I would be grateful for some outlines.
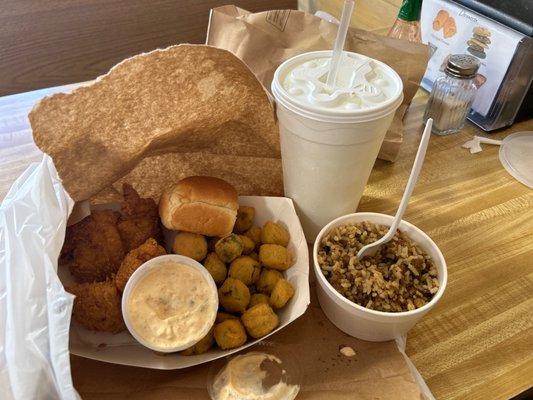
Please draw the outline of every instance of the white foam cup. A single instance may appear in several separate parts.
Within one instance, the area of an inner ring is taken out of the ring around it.
[[[401,79],[395,71],[385,64],[362,55],[345,52],[338,78],[342,87],[339,91],[325,89],[324,84],[328,69],[327,63],[331,57],[331,51],[316,51],[295,56],[279,66],[275,73],[272,84],[272,91],[277,104],[277,115],[279,123],[285,195],[293,199],[308,242],[312,242],[322,227],[333,218],[355,211],[386,133],[391,124],[396,110],[403,100],[403,87]],[[302,66],[312,65],[309,80],[293,71]],[[360,74],[353,72],[360,63]],[[367,82],[365,76],[372,81]]]
[[[414,310],[402,312],[385,312],[368,309],[349,300],[336,291],[323,274],[318,263],[317,257],[321,242],[324,236],[337,226],[368,221],[375,224],[390,226],[393,220],[392,216],[376,213],[362,212],[343,216],[332,221],[321,230],[316,239],[313,250],[313,257],[314,269],[317,280],[317,291],[318,299],[322,309],[329,320],[340,329],[350,335],[368,341],[383,341],[392,340],[405,334],[428,312],[435,306],[442,296],[445,290],[447,282],[447,268],[443,255],[435,243],[423,231],[411,224],[402,220],[398,229],[403,232],[412,240],[427,254],[431,257],[437,269],[439,288],[431,300],[423,306]]]

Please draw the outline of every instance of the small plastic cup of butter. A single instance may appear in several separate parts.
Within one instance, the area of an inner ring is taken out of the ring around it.
[[[279,400],[295,400],[300,390],[300,383],[302,379],[298,356],[286,345],[280,345],[270,341],[266,341],[254,346],[253,350],[217,360],[211,363],[207,379],[207,390],[212,400],[225,400],[229,399],[238,400],[262,399]]]
[[[128,330],[137,341],[146,347],[158,352],[168,353],[181,351],[194,345],[206,335],[214,324],[218,307],[218,294],[215,282],[207,270],[199,263],[191,258],[179,255],[170,254],[154,258],[144,263],[133,273],[124,290],[121,305],[125,324]]]

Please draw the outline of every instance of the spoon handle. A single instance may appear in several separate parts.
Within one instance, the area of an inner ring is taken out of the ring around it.
[[[402,219],[419,176],[423,164],[431,133],[433,121],[430,117],[426,123],[424,131],[421,140],[407,184],[393,223],[389,231],[393,234],[397,229]]]
[[[433,121],[430,117],[427,121],[412,168],[404,193],[394,219],[387,233],[380,239],[364,246],[359,250],[357,255],[358,259],[362,259],[364,256],[373,255],[382,244],[386,243],[392,239],[402,219],[415,186],[421,169],[423,164],[430,136]]]

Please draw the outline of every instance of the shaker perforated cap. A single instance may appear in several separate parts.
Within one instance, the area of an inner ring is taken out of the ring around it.
[[[473,56],[464,54],[456,54],[450,56],[448,60],[445,72],[450,75],[455,77],[464,79],[473,78],[476,74],[479,68],[479,62],[477,58]]]

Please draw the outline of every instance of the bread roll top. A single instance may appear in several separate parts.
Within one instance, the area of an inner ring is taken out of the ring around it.
[[[167,229],[191,232],[209,236],[225,236],[231,233],[236,218],[238,206],[238,194],[234,187],[224,180],[212,177],[198,176],[186,178],[164,191],[160,199],[159,210],[162,223]]]

